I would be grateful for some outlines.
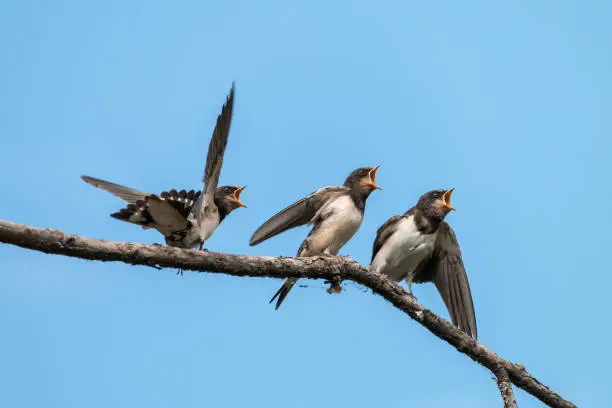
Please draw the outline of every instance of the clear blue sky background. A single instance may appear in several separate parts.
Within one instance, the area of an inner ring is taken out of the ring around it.
[[[481,343],[511,360],[525,364],[538,378],[580,406],[609,407],[611,276],[606,256],[610,242],[612,63],[609,2],[549,1],[530,2],[450,1],[343,2],[229,1],[218,2],[102,1],[3,1],[0,5],[1,218],[111,240],[162,243],[159,235],[109,218],[123,202],[80,181],[85,173],[151,192],[172,188],[199,188],[212,125],[233,79],[237,85],[235,116],[220,182],[248,186],[243,197],[249,208],[233,213],[206,245],[211,250],[234,253],[293,256],[307,231],[301,228],[253,248],[247,245],[251,233],[273,213],[320,186],[339,183],[357,166],[382,164],[378,179],[384,190],[370,196],[362,229],[341,252],[368,263],[375,231],[390,215],[404,212],[428,189],[455,187],[455,212],[448,217],[461,243],[475,301]],[[381,299],[349,283],[342,295],[328,296],[321,281],[295,290],[277,313],[268,302],[280,281],[188,273],[181,279],[172,271],[83,261],[0,246],[1,407],[408,407],[499,407],[498,389],[488,372],[435,337]],[[446,318],[446,310],[431,284],[414,288],[419,301]],[[535,398],[518,391],[520,407],[541,407]]]

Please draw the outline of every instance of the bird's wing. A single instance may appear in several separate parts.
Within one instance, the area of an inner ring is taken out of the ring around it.
[[[156,227],[163,235],[167,236],[174,232],[181,231],[187,228],[189,224],[187,220],[175,207],[171,201],[159,197],[155,195],[150,195],[145,200],[147,209],[155,223]]]
[[[372,253],[371,262],[373,261],[376,255],[384,244],[395,231],[396,231],[398,223],[403,217],[398,215],[395,215],[390,218],[378,229],[375,240],[374,240]]]
[[[203,193],[192,208],[192,213],[196,218],[200,218],[203,208],[209,205],[214,205],[214,197],[216,189],[218,185],[219,177],[223,161],[224,152],[226,147],[232,118],[235,88],[233,83],[232,87],[221,112],[218,117],[209,146],[206,160],[206,164],[203,179],[204,184]]]
[[[192,190],[188,191],[186,190],[182,190],[178,191],[174,189],[169,191],[165,191],[160,194],[160,197],[168,202],[182,217],[186,219],[190,213],[194,205],[198,200],[201,195],[201,192]]]
[[[81,178],[87,183],[104,190],[109,192],[130,204],[134,204],[138,201],[143,199],[151,194],[137,190],[120,185],[96,178],[83,175]]]
[[[318,210],[329,200],[337,197],[348,192],[348,188],[339,186],[334,186],[330,187],[325,187],[318,190],[306,197],[296,202],[273,216],[257,229],[250,239],[250,245],[255,245],[261,242],[292,228],[310,223],[317,214]]]
[[[423,269],[419,276],[429,278],[434,282],[449,312],[453,324],[473,338],[477,340],[477,329],[476,320],[472,297],[467,275],[462,259],[459,245],[453,230],[446,222],[442,222],[439,228],[434,253]]]

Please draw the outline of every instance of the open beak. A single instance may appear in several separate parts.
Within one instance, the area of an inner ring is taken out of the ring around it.
[[[239,200],[240,195],[242,192],[246,187],[247,186],[242,186],[244,187],[241,187],[236,190],[235,191],[232,197],[233,201],[240,207],[246,208],[247,206]]]
[[[444,207],[448,209],[450,211],[455,210],[451,205],[450,201],[452,193],[454,190],[454,188],[451,189],[446,191],[443,196],[444,203]]]
[[[374,190],[378,189],[382,190],[382,188],[376,184],[376,173],[380,166],[381,165],[377,165],[369,172],[370,184],[369,182],[370,187],[374,189]]]

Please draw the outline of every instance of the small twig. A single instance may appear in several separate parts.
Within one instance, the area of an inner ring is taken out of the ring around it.
[[[511,382],[507,372],[503,367],[499,366],[493,371],[497,380],[497,384],[503,400],[504,404],[504,408],[517,408],[517,406],[514,395]]]

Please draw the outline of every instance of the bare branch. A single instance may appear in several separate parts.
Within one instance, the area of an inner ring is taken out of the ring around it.
[[[42,229],[0,220],[0,241],[41,252],[92,260],[124,262],[128,264],[178,268],[201,272],[220,273],[238,276],[285,278],[290,277],[317,279],[325,279],[333,282],[352,280],[373,290],[426,328],[432,333],[493,372],[503,369],[513,384],[538,398],[550,407],[573,408],[574,404],[564,399],[534,378],[523,366],[505,360],[472,339],[445,320],[439,317],[413,300],[404,289],[383,275],[370,272],[364,267],[349,258],[339,257],[284,258],[236,255],[180,249],[157,245],[150,245],[104,241],[66,234],[58,230]]]
[[[497,384],[501,394],[504,404],[504,408],[518,408],[515,400],[511,382],[507,372],[504,368],[500,366],[495,369],[494,373],[497,379]]]

